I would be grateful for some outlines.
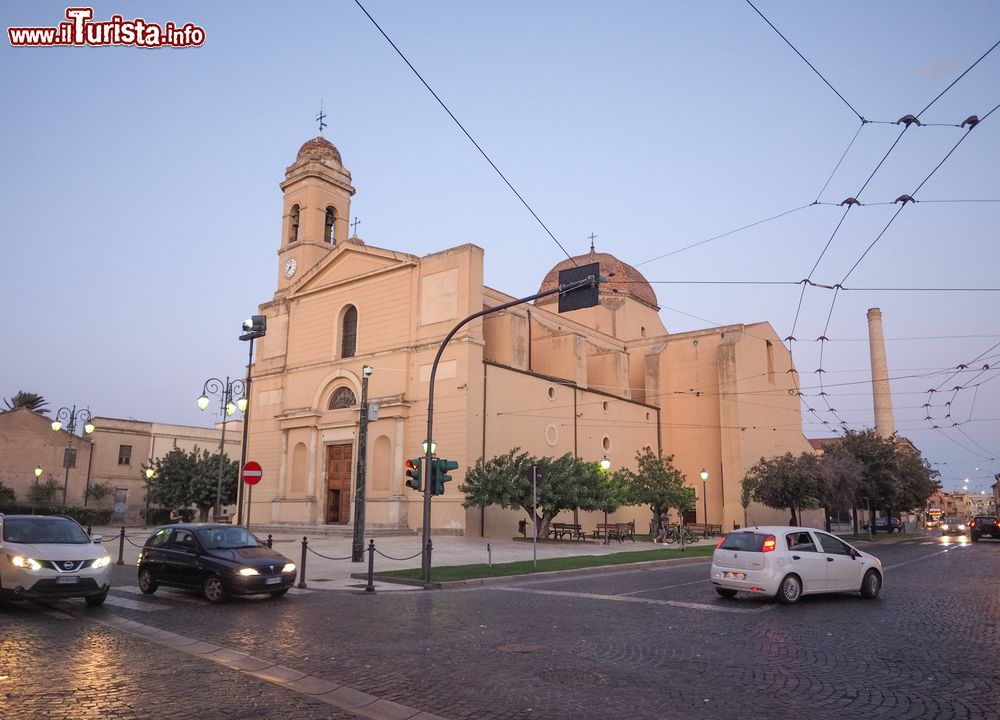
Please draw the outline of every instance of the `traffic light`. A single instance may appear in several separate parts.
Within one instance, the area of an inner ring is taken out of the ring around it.
[[[405,474],[409,479],[406,481],[405,485],[417,491],[421,491],[421,469],[420,458],[406,460],[405,465],[406,469]]]
[[[451,481],[452,477],[446,473],[458,468],[458,462],[444,459],[432,459],[432,470],[430,475],[431,491],[431,495],[442,495],[444,492],[444,483]]]

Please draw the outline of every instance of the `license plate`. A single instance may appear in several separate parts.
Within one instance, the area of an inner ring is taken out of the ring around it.
[[[278,584],[282,581],[282,577],[270,577],[265,579],[265,584],[269,585]]]
[[[56,584],[78,584],[80,579],[78,576],[61,576],[56,579]]]
[[[733,579],[742,580],[746,578],[746,574],[742,572],[726,572],[724,576],[727,579]]]

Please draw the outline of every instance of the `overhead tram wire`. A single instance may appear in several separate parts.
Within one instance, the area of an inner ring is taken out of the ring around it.
[[[841,94],[805,57],[775,26],[750,0],[746,0],[747,3],[786,43],[813,71],[862,122],[866,122],[864,118]]]
[[[475,147],[527,210],[573,264],[578,267],[577,263],[537,214],[468,131],[397,46],[362,4],[359,0],[353,0],[356,4],[395,51],[460,129],[467,138]]]

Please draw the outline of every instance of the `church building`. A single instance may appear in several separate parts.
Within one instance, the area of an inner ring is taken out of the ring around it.
[[[613,255],[592,251],[558,264],[540,279],[540,291],[556,287],[561,268],[597,262],[604,277],[598,306],[559,315],[555,295],[486,316],[463,327],[447,345],[437,371],[434,401],[434,438],[439,456],[460,462],[444,495],[433,498],[432,532],[511,537],[522,514],[497,508],[464,509],[459,485],[468,466],[518,447],[536,456],[574,455],[591,462],[607,458],[614,467],[634,467],[636,453],[645,448],[671,456],[697,493],[697,507],[688,521],[719,523],[726,529],[745,522],[740,485],[746,469],[763,457],[811,450],[802,433],[798,380],[790,355],[769,323],[738,324],[673,334],[661,322],[655,291],[639,272]],[[352,524],[363,370],[369,367],[368,400],[379,408],[368,425],[365,465],[366,526],[420,529],[423,496],[405,486],[405,459],[423,455],[431,365],[442,340],[464,317],[515,298],[484,284],[484,249],[469,243],[422,256],[371,246],[348,234],[353,181],[336,147],[320,135],[301,146],[283,181],[283,225],[277,249],[277,290],[258,312],[267,316],[267,336],[258,341],[249,429],[249,456],[262,464],[264,480],[253,489],[253,521],[277,524]],[[649,526],[648,507],[620,509],[609,521],[634,521],[641,532]],[[783,512],[754,507],[755,522],[784,521]],[[579,520],[587,530],[604,519],[581,512]]]

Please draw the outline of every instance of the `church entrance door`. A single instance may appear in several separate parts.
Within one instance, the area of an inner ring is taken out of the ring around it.
[[[350,507],[352,464],[352,444],[348,443],[327,446],[327,477],[328,481],[326,513],[326,524],[347,524],[350,517]]]

